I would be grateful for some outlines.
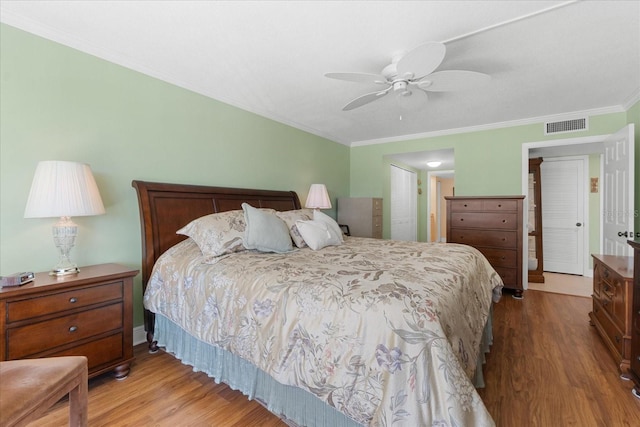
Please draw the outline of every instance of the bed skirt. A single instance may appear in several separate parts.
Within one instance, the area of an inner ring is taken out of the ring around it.
[[[294,387],[281,384],[259,368],[243,359],[225,350],[199,340],[162,315],[155,314],[155,334],[158,344],[185,364],[192,366],[195,372],[203,372],[214,379],[216,383],[225,383],[232,389],[240,391],[250,399],[258,401],[290,426],[325,427],[361,427],[361,425],[318,399],[307,391]],[[487,353],[492,342],[492,309],[483,333],[483,335],[476,373],[473,382],[477,388],[484,387],[482,368]]]

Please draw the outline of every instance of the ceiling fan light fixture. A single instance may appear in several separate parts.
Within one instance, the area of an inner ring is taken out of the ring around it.
[[[440,161],[430,161],[425,164],[430,167],[435,168],[441,165],[443,163]]]

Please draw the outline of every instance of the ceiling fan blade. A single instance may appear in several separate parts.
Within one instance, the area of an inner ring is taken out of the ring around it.
[[[391,88],[390,86],[388,89],[382,91],[378,91],[366,94],[359,97],[353,100],[343,107],[342,111],[348,111],[359,107],[369,103],[375,100],[380,98],[388,93]]]
[[[388,84],[386,80],[383,76],[375,74],[365,73],[356,73],[349,72],[345,73],[326,73],[325,76],[329,78],[348,81],[356,82],[369,83],[384,84]]]
[[[426,92],[418,88],[415,87],[403,93],[398,93],[396,97],[397,102],[400,108],[407,110],[416,110],[422,108],[426,104],[428,100],[428,96]]]
[[[465,90],[473,88],[487,83],[492,79],[489,75],[477,72],[460,70],[449,70],[436,72],[427,76],[417,83],[418,87],[427,91],[439,92]]]
[[[441,63],[445,57],[446,49],[444,44],[436,42],[429,42],[417,47],[406,54],[397,62],[397,71],[399,76],[414,75],[409,78],[420,78],[426,76],[434,71]]]

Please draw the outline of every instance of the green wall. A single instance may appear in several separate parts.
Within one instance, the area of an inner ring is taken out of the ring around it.
[[[349,195],[349,148],[345,146],[230,106],[2,24],[0,31],[0,275],[22,271],[48,271],[58,260],[51,234],[54,219],[23,219],[24,208],[37,162],[41,160],[69,160],[90,163],[106,208],[106,215],[74,218],[80,229],[72,257],[79,266],[110,262],[140,268],[141,252],[140,230],[137,200],[130,181],[137,179],[152,181],[285,190],[295,190],[304,204],[310,183],[325,183],[334,202],[337,197]],[[135,290],[135,325],[142,325],[141,278],[137,275]]]
[[[0,23],[0,275],[26,270],[41,271],[50,269],[57,260],[50,229],[55,219],[24,219],[23,214],[30,185],[37,162],[41,160],[74,160],[88,163],[92,166],[107,212],[103,216],[74,218],[81,230],[72,257],[80,266],[114,261],[139,269],[141,255],[140,230],[136,195],[130,184],[133,179],[240,187],[296,190],[304,203],[310,183],[325,182],[333,200],[341,196],[389,198],[388,154],[452,148],[456,155],[456,195],[505,195],[521,193],[521,151],[523,143],[613,133],[628,123],[635,123],[636,157],[640,155],[640,102],[626,112],[590,117],[589,131],[544,137],[542,123],[350,148],[244,111],[5,25]],[[136,280],[135,325],[142,324],[140,276]],[[422,172],[423,194],[418,200],[421,211],[426,211],[426,174]],[[635,194],[636,212],[640,205],[640,173],[636,173]],[[419,217],[419,239],[426,239],[426,219]],[[385,237],[389,232],[388,203],[385,203]],[[636,215],[635,229],[640,231],[640,218]]]
[[[388,164],[384,160],[385,156],[400,153],[447,149],[453,148],[455,157],[455,183],[456,195],[516,195],[522,193],[522,173],[521,168],[522,144],[557,139],[579,138],[588,136],[612,134],[629,123],[635,123],[635,145],[636,157],[640,151],[639,122],[640,103],[625,113],[614,113],[589,117],[589,131],[559,134],[545,137],[543,123],[524,125],[490,130],[480,131],[355,147],[351,148],[351,166],[350,171],[351,197],[382,197],[389,201],[388,184],[384,177],[388,175]],[[635,174],[635,200],[636,210],[640,205],[640,173]],[[384,237],[388,239],[390,232],[390,221],[385,209],[383,229]],[[640,229],[639,220],[636,215],[636,229]]]

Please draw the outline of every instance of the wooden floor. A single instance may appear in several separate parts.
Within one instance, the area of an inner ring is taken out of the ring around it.
[[[632,384],[619,378],[615,362],[587,318],[592,304],[589,298],[563,295],[529,290],[522,301],[505,295],[495,308],[494,321],[494,342],[485,367],[486,387],[479,392],[498,427],[530,426],[551,427],[571,426],[588,427],[640,426],[640,401],[631,395]],[[137,358],[128,379],[117,381],[106,375],[91,380],[89,386],[89,426],[212,426],[217,427],[286,426],[282,422],[259,405],[225,386],[216,384],[203,373],[195,373],[166,353],[148,355],[144,344],[135,348]],[[67,424],[68,404],[64,400],[31,426],[63,426]]]

